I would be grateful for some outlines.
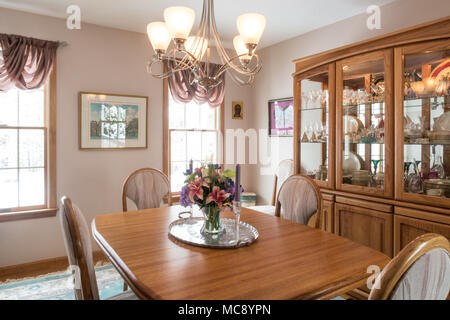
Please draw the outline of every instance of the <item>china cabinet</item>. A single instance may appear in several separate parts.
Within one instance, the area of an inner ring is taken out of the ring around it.
[[[397,74],[395,91],[396,97],[396,123],[397,133],[396,148],[398,152],[396,164],[396,197],[401,200],[448,208],[450,207],[450,48],[450,41],[445,40],[403,46],[395,49],[396,73]]]
[[[386,49],[344,59],[337,62],[337,79],[336,83],[337,101],[336,105],[337,113],[337,190],[387,197],[392,197],[393,193],[393,112],[392,90],[393,86],[393,54],[392,49]]]
[[[308,176],[316,181],[320,187],[332,189],[335,184],[335,178],[334,173],[335,169],[335,150],[334,146],[335,136],[335,108],[329,108],[335,104],[335,64],[333,63],[310,70],[298,77],[295,82],[295,91],[296,95],[295,100],[294,118],[299,119],[299,124],[294,134],[298,137],[296,151],[294,157],[295,167],[295,171]]]
[[[392,256],[412,240],[423,233],[434,232],[450,238],[450,17],[300,59],[295,60],[294,87],[295,110],[294,127],[294,145],[295,173],[305,174],[316,179],[323,195],[322,228],[368,246]]]

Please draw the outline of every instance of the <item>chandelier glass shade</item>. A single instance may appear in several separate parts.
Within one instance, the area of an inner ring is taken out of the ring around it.
[[[170,77],[175,72],[186,70],[192,71],[189,81],[198,83],[204,90],[209,91],[221,83],[220,77],[224,72],[228,72],[233,80],[238,84],[243,85],[252,83],[256,74],[262,69],[261,61],[255,51],[263,34],[267,22],[263,15],[252,13],[244,14],[238,17],[237,22],[238,35],[233,40],[235,52],[231,56],[224,47],[217,31],[214,9],[214,0],[204,0],[202,14],[199,27],[196,35],[190,35],[195,21],[195,11],[185,7],[170,7],[164,10],[164,22],[153,22],[147,25],[148,36],[155,52],[153,59],[148,64],[147,69],[153,76],[161,79]],[[211,52],[213,42],[221,62],[221,68],[211,68]],[[153,72],[153,66],[159,63],[167,63],[163,73]]]

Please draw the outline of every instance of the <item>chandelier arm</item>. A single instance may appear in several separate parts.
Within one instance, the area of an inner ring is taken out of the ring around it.
[[[202,14],[199,27],[195,38],[194,39],[193,47],[191,51],[200,55],[202,54],[202,50],[206,41],[205,37],[207,22],[206,16],[207,12],[207,0],[203,0],[203,5]],[[196,57],[185,50],[179,50],[186,54],[183,58],[189,58],[191,61],[200,72],[203,78],[206,76],[205,72],[201,63]]]
[[[237,71],[234,67],[234,65],[232,62],[233,60],[242,59],[240,58],[247,55],[245,54],[237,56],[231,58],[231,59],[221,66],[221,67],[218,71],[215,77],[219,77],[220,75],[226,71],[231,68],[240,73],[244,75],[249,76],[255,75],[260,71],[262,66],[260,63],[259,56],[254,54],[254,58],[256,58],[256,64],[253,68],[253,69],[248,70],[248,71],[240,67]]]
[[[153,56],[155,57],[147,64],[147,71],[153,75],[158,78],[166,78],[170,76],[176,72],[191,69],[194,67],[190,60],[186,60],[190,63],[187,63],[182,60],[175,58],[177,57],[166,56],[161,58],[157,56]],[[165,73],[153,73],[152,70],[153,65],[157,63],[158,62],[162,62],[160,63],[169,62],[173,62],[176,64],[175,67],[171,67],[168,63],[168,67],[169,71]],[[186,55],[190,56],[190,52],[180,51]],[[172,50],[175,51],[177,50]]]
[[[212,9],[212,18],[211,25],[213,33],[213,36],[216,43],[216,48],[218,51],[220,58],[221,59],[223,64],[226,63],[227,60],[229,60],[229,57],[225,50],[219,37],[215,20],[215,15],[214,6]]]
[[[152,74],[152,76],[160,79],[164,79],[169,77],[172,76],[175,71],[174,70],[170,70],[166,72],[160,73],[154,73],[152,70],[153,65],[157,62],[164,62],[161,60],[153,59],[152,61],[148,62],[147,67],[147,72],[151,74]]]
[[[248,76],[252,74],[257,73],[261,69],[260,60],[258,55],[254,55],[257,60],[256,67],[250,72],[246,71],[243,67],[234,63],[237,57],[230,58],[223,46],[219,36],[218,35],[217,27],[215,21],[214,7],[212,9],[212,19],[211,24],[214,38],[216,43],[216,47],[219,52],[220,57],[223,65],[228,65],[237,72]],[[223,73],[224,71],[220,72]]]
[[[175,71],[173,72],[180,71],[189,69],[193,69],[195,68],[200,70],[203,77],[204,76],[205,76],[200,62],[194,55],[189,52],[184,48],[185,49],[173,49],[171,53],[173,53],[172,57],[168,56],[162,59],[163,60],[171,61],[176,63],[177,65],[174,67]],[[178,52],[183,54],[183,58],[180,59],[176,58],[176,53]]]
[[[188,80],[191,84],[195,81],[206,90],[208,90],[216,86],[219,78],[228,71],[233,81],[239,85],[245,85],[253,82],[257,73],[261,70],[262,66],[259,56],[252,51],[241,55],[229,55],[227,51],[224,47],[218,32],[215,16],[214,0],[203,0],[203,6],[201,20],[195,37],[190,38],[188,43],[179,39],[173,41],[175,46],[165,55],[159,51],[147,65],[147,71],[157,78],[167,78],[177,72],[187,70],[192,70],[185,75],[189,76]],[[214,74],[210,74],[212,70],[210,65],[212,40],[214,40],[216,45],[216,49],[222,64]],[[152,73],[152,67],[158,62],[169,62],[167,71],[159,74]]]
[[[211,39],[211,31],[212,15],[214,8],[213,0],[207,0],[209,3],[208,8],[208,12],[207,21],[208,19],[207,28],[207,35],[208,39]],[[210,48],[211,46],[209,44],[206,54],[206,73],[208,76],[212,76],[210,74],[211,70],[210,65]]]
[[[237,84],[239,86],[244,86],[252,83],[254,79],[254,76],[249,76],[247,80],[245,80],[238,76],[234,73],[232,72],[228,72],[228,74],[231,78],[233,82]]]
[[[190,56],[190,53],[186,51],[180,51],[176,49],[173,49],[171,53],[173,53],[173,56],[167,56],[162,58],[161,60],[165,61],[164,60],[176,63],[176,67],[171,68],[177,70],[175,71],[180,71],[188,69],[192,69],[193,65],[191,60],[186,58],[186,55]],[[181,59],[176,58],[176,52],[180,52],[184,54],[183,58]]]

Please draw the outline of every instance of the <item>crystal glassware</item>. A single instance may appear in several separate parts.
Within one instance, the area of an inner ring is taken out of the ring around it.
[[[379,163],[383,160],[372,160],[372,161],[374,165],[374,174],[373,172],[374,178],[377,174],[378,168]]]
[[[442,163],[442,157],[440,156],[436,156],[438,157],[435,157],[434,163],[431,169],[431,171],[433,171],[437,172],[440,179],[445,179],[446,175],[446,173],[444,167]]]
[[[307,109],[309,108],[309,99],[306,93],[302,92],[301,99],[302,97],[302,109],[306,110]]]
[[[236,244],[238,244],[240,239],[240,215],[242,207],[242,202],[240,201],[233,201],[233,209],[235,216],[235,238]]]

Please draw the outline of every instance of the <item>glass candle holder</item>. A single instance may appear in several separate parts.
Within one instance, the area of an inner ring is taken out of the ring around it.
[[[240,201],[233,201],[233,211],[235,215],[235,235],[236,243],[238,243],[240,239],[239,228],[240,230],[239,224],[240,226],[240,215],[242,207],[242,202]]]

